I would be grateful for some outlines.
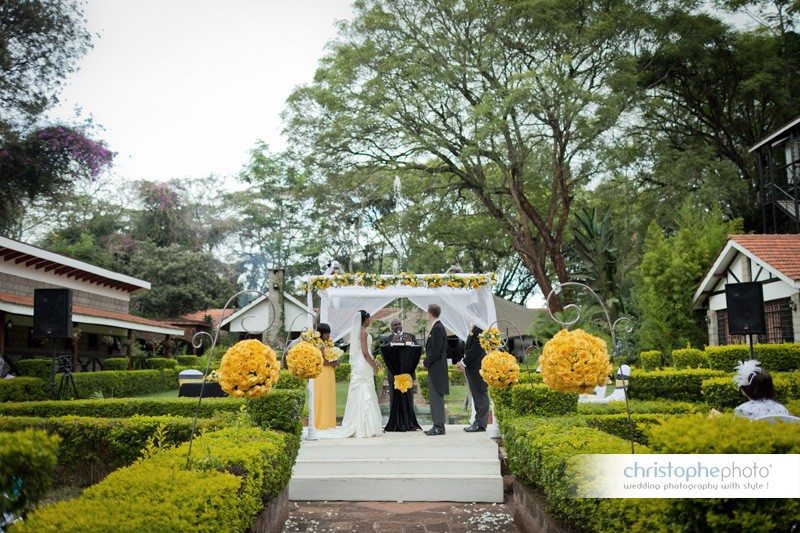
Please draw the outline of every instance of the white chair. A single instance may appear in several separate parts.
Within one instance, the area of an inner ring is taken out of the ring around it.
[[[773,425],[780,421],[785,423],[796,424],[800,423],[800,417],[793,416],[789,415],[768,415],[753,419],[753,421],[765,421]]]

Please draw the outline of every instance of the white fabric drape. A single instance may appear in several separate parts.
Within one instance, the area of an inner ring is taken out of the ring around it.
[[[320,293],[321,298],[320,311],[320,322],[325,323],[331,326],[331,338],[335,341],[349,336],[352,317],[360,310],[364,310],[371,314],[385,307],[396,298],[376,289],[362,289],[370,292],[365,294],[341,295],[336,294],[337,289],[329,289]]]

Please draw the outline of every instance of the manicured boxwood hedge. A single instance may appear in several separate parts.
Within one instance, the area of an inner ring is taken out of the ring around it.
[[[175,357],[177,365],[186,366],[193,366],[199,363],[200,359],[198,356],[192,355],[180,355]]]
[[[699,368],[708,368],[709,366],[708,356],[704,351],[694,348],[688,348],[684,349],[672,350],[672,361],[673,365],[676,369]]]
[[[754,345],[755,358],[760,361],[765,369],[771,372],[791,371],[800,370],[800,343],[786,343],[782,344],[758,344]],[[737,361],[750,359],[749,345],[727,345],[725,346],[709,346],[704,349],[708,359],[710,368],[733,373]]]
[[[0,515],[7,512],[22,516],[43,498],[52,481],[52,471],[57,461],[57,454],[60,437],[48,434],[44,431],[27,429],[22,431],[8,432],[0,432],[0,496]]]
[[[101,361],[101,365],[103,370],[109,371],[114,370],[128,370],[128,359],[124,357],[119,358],[106,358]]]
[[[273,389],[305,389],[307,385],[307,381],[297,377],[287,370],[281,370],[278,382],[274,385]]]
[[[351,372],[351,368],[350,363],[340,363],[335,369],[335,378],[336,382],[345,382],[349,381]]]
[[[537,373],[533,371],[528,372],[524,365],[520,369],[520,373],[518,383],[519,384],[533,383],[531,384],[543,383],[543,378],[541,373]]]
[[[49,380],[53,371],[53,363],[52,359],[21,359],[15,363],[16,368],[18,369],[21,376],[37,377],[45,381]]]
[[[702,381],[715,377],[721,377],[727,374],[720,371],[705,369],[696,369],[676,370],[666,369],[648,372],[634,371],[629,382],[629,395],[631,399],[646,400],[670,400],[694,402],[703,402],[701,390]]]
[[[150,458],[114,472],[100,483],[86,490],[79,498],[39,508],[23,523],[15,526],[12,531],[28,532],[48,530],[101,532],[117,530],[122,523],[128,531],[247,531],[253,524],[256,516],[265,503],[278,495],[288,482],[297,452],[297,440],[294,436],[253,428],[234,427],[208,433],[195,440],[192,464],[189,469],[185,468],[186,445],[170,450],[163,451]]]
[[[153,357],[145,359],[145,363],[148,369],[176,369],[177,361],[173,359]]]
[[[453,366],[449,366],[448,369],[449,380],[449,384],[452,385],[461,386],[466,385],[466,380],[465,373],[460,371],[457,367]]]
[[[259,398],[246,402],[247,411],[253,423],[264,429],[273,429],[295,434],[299,437],[302,431],[301,417],[305,401],[305,390],[289,389],[285,390],[275,390]]]
[[[0,402],[5,402],[9,401],[13,402],[24,401],[44,400],[49,396],[48,392],[47,381],[34,377],[17,377],[9,379],[0,379]]]
[[[109,371],[73,373],[73,377],[79,396],[85,398],[99,392],[106,397],[128,397],[166,391],[178,388],[177,375],[174,369],[165,369],[163,370]],[[60,378],[60,374],[56,376],[57,384]]]
[[[618,414],[596,415],[589,415],[585,416],[586,425],[600,430],[623,439],[628,440],[631,433],[630,427],[630,423],[626,414]],[[633,440],[638,443],[646,445],[648,442],[648,433],[650,428],[661,423],[670,417],[676,415],[660,414],[648,414],[632,413],[631,417],[634,426],[633,431]]]
[[[646,371],[651,371],[663,367],[662,358],[662,353],[657,350],[652,350],[650,351],[644,351],[639,354],[639,363],[642,369]]]
[[[57,485],[72,484],[83,486],[96,482],[114,469],[130,464],[139,456],[148,439],[161,427],[165,444],[176,444],[188,440],[191,432],[192,419],[187,417],[153,417],[103,418],[65,416],[48,418],[30,417],[0,417],[0,431],[18,431],[28,429],[42,430],[62,438],[58,453],[58,462],[54,477]],[[202,419],[198,421],[199,431],[221,427],[222,421],[213,419]]]
[[[511,400],[513,412],[517,416],[531,415],[540,416],[561,416],[577,412],[578,395],[573,393],[557,392],[542,384],[524,384],[511,387]]]
[[[631,400],[629,403],[631,412],[641,414],[691,414],[704,412],[708,410],[708,405],[691,402],[684,402],[665,400],[646,401],[638,400]],[[591,415],[616,414],[626,413],[625,401],[613,401],[605,403],[579,403],[577,410],[578,414]]]
[[[428,372],[423,370],[417,370],[415,384],[419,389],[422,396],[424,400],[429,401],[428,376]]]
[[[708,405],[716,409],[726,409],[733,408],[747,401],[729,376],[704,380],[702,384],[702,392],[704,400]],[[776,394],[776,400],[782,403],[795,399],[800,399],[800,372],[793,372],[789,373],[771,373]]]

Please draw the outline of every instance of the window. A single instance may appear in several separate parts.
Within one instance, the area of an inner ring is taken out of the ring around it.
[[[767,335],[758,335],[754,341],[760,343],[779,343],[794,342],[792,322],[791,302],[789,298],[765,302],[765,318],[767,329]],[[728,333],[728,319],[726,310],[719,310],[717,314],[717,333],[719,345],[740,344],[747,344],[747,337],[737,335],[733,336]]]
[[[718,345],[741,344],[745,344],[747,340],[746,336],[735,335],[735,336],[730,335],[728,328],[728,321],[727,310],[719,310],[716,315],[717,321]]]

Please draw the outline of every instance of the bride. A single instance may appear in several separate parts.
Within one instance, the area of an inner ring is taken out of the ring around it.
[[[374,375],[380,370],[380,365],[371,354],[370,347],[373,341],[366,329],[370,323],[370,313],[360,309],[354,316],[350,336],[350,356],[351,374],[346,405],[341,427],[317,432],[317,438],[343,438],[352,437],[363,438],[376,436],[383,433],[382,424],[382,417],[378,403],[374,380]]]

